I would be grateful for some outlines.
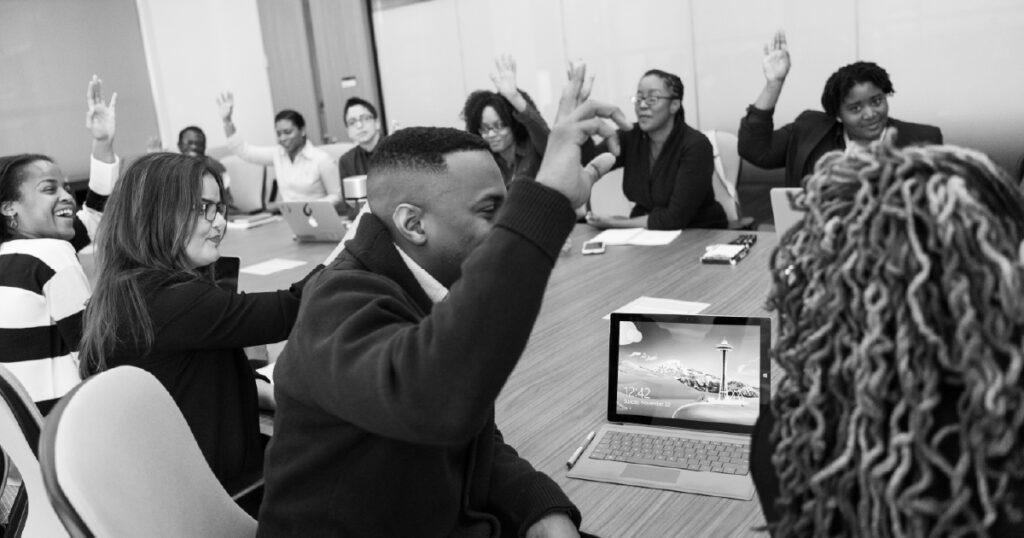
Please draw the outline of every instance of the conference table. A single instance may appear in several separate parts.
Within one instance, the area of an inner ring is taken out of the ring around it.
[[[604,316],[640,296],[709,303],[702,313],[745,316],[769,316],[764,307],[770,285],[768,262],[776,241],[774,232],[753,232],[759,237],[748,256],[736,265],[707,265],[698,261],[707,245],[734,240],[741,232],[721,230],[685,230],[668,246],[609,246],[603,255],[581,255],[581,244],[599,231],[582,223],[573,230],[570,251],[559,256],[546,291],[543,305],[526,350],[495,404],[498,425],[508,443],[539,470],[553,477],[583,513],[583,530],[605,537],[738,536],[768,535],[753,529],[765,525],[757,499],[744,501],[580,480],[566,477],[566,460],[589,432],[597,429],[606,419],[609,325]],[[283,288],[302,277],[333,250],[333,243],[295,243],[284,221],[246,230],[231,230],[222,244],[222,254],[241,257],[243,269],[238,284],[243,291],[264,291]],[[304,261],[304,265],[266,275],[245,273],[247,266],[273,259]],[[777,379],[777,368],[773,365],[773,381]]]

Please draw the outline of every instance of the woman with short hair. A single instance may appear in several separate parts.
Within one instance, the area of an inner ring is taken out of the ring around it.
[[[473,91],[466,99],[461,115],[466,124],[466,131],[480,136],[488,143],[506,185],[516,180],[534,180],[545,151],[550,130],[528,94],[517,87],[516,61],[509,55],[501,55],[496,60],[497,73],[490,75],[497,92],[482,90]]]
[[[856,62],[842,67],[829,77],[822,92],[821,101],[824,111],[805,110],[794,122],[774,130],[774,111],[791,65],[785,34],[780,30],[764,48],[763,71],[767,83],[756,101],[747,108],[747,114],[741,121],[738,137],[738,151],[741,157],[757,166],[768,169],[785,168],[785,186],[799,188],[802,179],[813,171],[815,162],[828,151],[860,148],[883,137],[891,128],[895,133],[895,146],[902,147],[917,144],[942,144],[942,133],[937,127],[901,121],[890,117],[888,99],[895,91],[888,73],[878,65],[870,62]]]
[[[254,164],[274,167],[281,201],[300,201],[325,200],[334,203],[338,209],[349,209],[342,199],[340,177],[336,164],[326,152],[316,147],[307,138],[304,117],[295,110],[285,109],[277,113],[274,119],[278,146],[254,146],[247,143],[237,131],[232,119],[234,104],[233,95],[229,92],[220,95],[217,100],[229,150],[241,159]]]
[[[713,187],[714,157],[712,146],[707,137],[686,123],[682,102],[684,87],[679,76],[657,69],[651,69],[641,77],[633,100],[637,121],[630,130],[620,130],[618,134],[621,150],[614,166],[623,168],[622,188],[626,198],[635,204],[629,217],[587,214],[587,223],[600,228],[631,228],[640,227],[656,230],[677,230],[687,228],[726,228],[729,222],[722,207],[716,200]],[[607,151],[607,143],[601,143],[596,152]]]

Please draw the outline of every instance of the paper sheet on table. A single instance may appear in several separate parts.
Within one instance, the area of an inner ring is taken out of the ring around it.
[[[711,305],[705,303],[641,296],[617,309],[613,312],[628,313],[661,314],[682,314],[693,315],[699,313]],[[610,313],[601,319],[610,320]]]
[[[239,272],[263,276],[269,275],[281,271],[292,269],[306,264],[306,261],[285,259],[281,258],[276,258],[242,268]]]
[[[630,245],[653,246],[667,245],[673,241],[681,232],[680,230],[660,231],[662,230],[649,230],[642,228],[627,228],[625,229],[609,229],[602,232],[593,238],[592,241],[602,241],[607,245]]]

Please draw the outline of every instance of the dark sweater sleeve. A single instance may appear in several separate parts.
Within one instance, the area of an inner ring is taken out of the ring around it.
[[[303,287],[308,279],[324,267],[319,266],[302,280],[294,284],[287,290],[259,293],[235,293],[203,280],[195,280],[163,287],[153,295],[149,306],[153,321],[155,336],[154,346],[164,350],[187,350],[247,347],[282,341],[287,338],[297,316]]]
[[[412,302],[393,280],[365,271],[327,269],[314,283],[286,351],[287,368],[278,370],[277,390],[312,404],[372,434],[419,445],[459,446],[478,434],[489,420],[493,403],[524,350],[538,312],[550,273],[565,239],[575,223],[575,215],[566,197],[536,182],[514,182],[493,230],[462,265],[462,274],[445,300],[435,305],[427,317],[412,311]]]
[[[750,105],[747,109],[747,114],[741,121],[738,136],[738,152],[740,156],[755,165],[767,169],[783,168],[786,164],[789,143],[795,124],[789,124],[777,130],[773,130],[774,126],[773,119],[774,109],[765,111]]]
[[[518,536],[525,536],[529,527],[548,514],[559,512],[567,514],[578,528],[581,522],[581,515],[578,509],[568,498],[559,486],[546,474],[537,471],[510,446],[506,444],[500,431],[495,428],[494,461],[488,507],[502,519],[511,523],[518,528]]]
[[[526,108],[523,112],[513,111],[513,117],[521,123],[526,129],[532,146],[539,155],[543,156],[545,152],[550,131],[549,127],[537,109],[532,105],[528,103]]]
[[[653,230],[672,230],[685,229],[698,216],[705,201],[713,190],[714,155],[711,144],[703,134],[697,133],[683,149],[681,157],[672,177],[673,187],[667,206],[653,207],[648,216],[647,228]]]

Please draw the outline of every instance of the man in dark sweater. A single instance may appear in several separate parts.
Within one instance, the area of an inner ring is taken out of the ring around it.
[[[380,143],[371,162],[368,181],[370,213],[340,258],[309,284],[293,333],[276,369],[277,414],[266,466],[266,493],[260,515],[259,536],[485,536],[576,537],[581,515],[557,485],[506,445],[494,422],[494,401],[526,346],[553,264],[576,218],[573,209],[585,203],[593,182],[611,167],[614,157],[605,153],[582,169],[579,146],[593,134],[612,135],[615,130],[594,115],[626,121],[615,107],[580,101],[583,70],[577,67],[561,100],[558,121],[536,182],[516,182],[507,194],[499,171],[482,139],[455,129],[413,128],[398,131]]]

